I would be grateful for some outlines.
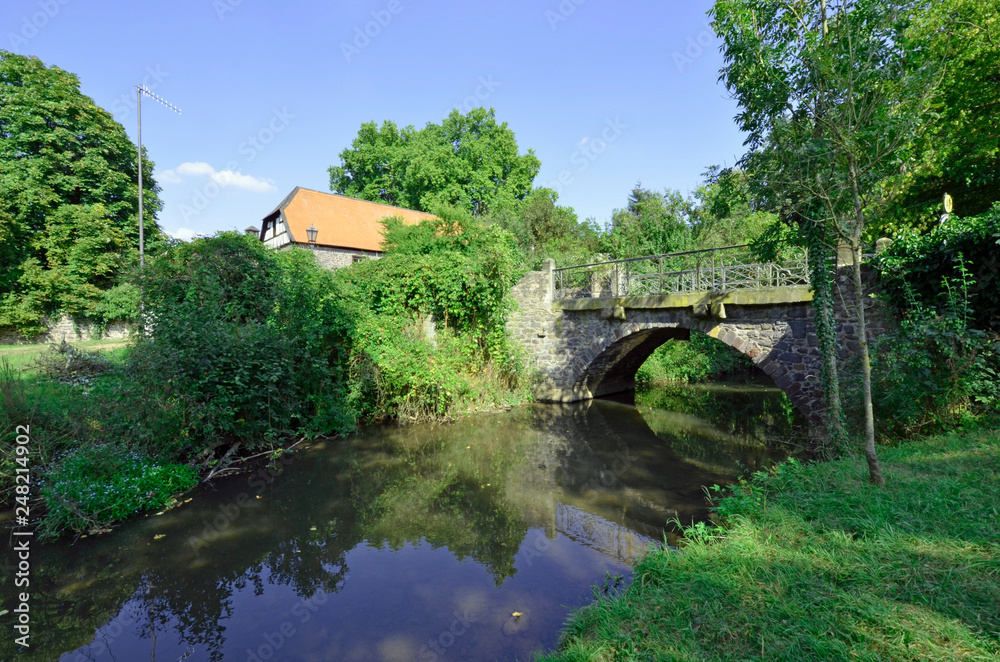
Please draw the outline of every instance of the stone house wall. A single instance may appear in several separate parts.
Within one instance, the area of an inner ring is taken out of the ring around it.
[[[360,259],[377,259],[381,256],[381,252],[306,244],[294,244],[295,247],[301,248],[311,251],[316,257],[318,263],[321,267],[332,270],[349,266]],[[278,250],[290,248],[290,244]]]

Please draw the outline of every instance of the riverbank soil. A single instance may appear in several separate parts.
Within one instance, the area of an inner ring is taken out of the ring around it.
[[[580,610],[570,622],[559,651],[545,660],[883,660],[1000,660],[1000,430],[950,433],[881,449],[887,485],[881,489],[869,484],[861,457],[807,465],[790,462],[769,474],[760,473],[717,504],[718,526],[693,528],[682,552],[655,551],[636,566],[634,581],[623,593]]]

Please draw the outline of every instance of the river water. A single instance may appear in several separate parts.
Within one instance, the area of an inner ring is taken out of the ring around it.
[[[448,425],[368,428],[351,439],[319,442],[250,474],[225,478],[186,495],[182,506],[125,523],[111,534],[33,549],[31,649],[16,652],[7,636],[0,645],[0,658],[35,660],[495,660],[530,659],[532,652],[554,648],[568,613],[628,580],[631,564],[650,547],[678,542],[670,521],[688,523],[707,517],[703,486],[731,482],[743,472],[776,463],[803,434],[781,391],[757,385],[714,384],[651,390],[626,399],[524,407],[509,412],[470,417]]]

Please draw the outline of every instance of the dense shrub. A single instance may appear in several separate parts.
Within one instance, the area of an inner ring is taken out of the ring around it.
[[[320,268],[309,253],[298,251],[276,254],[258,241],[238,234],[226,233],[180,246],[151,262],[140,282],[145,296],[142,333],[129,357],[128,375],[135,385],[124,397],[140,398],[144,404],[131,423],[149,450],[175,459],[227,439],[252,448],[299,429],[320,433],[341,433],[351,428],[353,417],[346,411],[343,380],[346,368],[345,341],[350,334],[351,318],[344,311],[332,274]],[[166,422],[171,434],[164,436],[158,428]]]
[[[439,210],[442,218],[407,226],[395,218],[385,222],[385,254],[382,259],[360,263],[339,273],[360,306],[368,307],[372,313],[402,319],[432,316],[438,325],[468,336],[476,342],[488,358],[504,361],[507,351],[504,329],[506,316],[512,305],[508,292],[523,273],[520,269],[521,255],[512,234],[497,226],[484,226],[478,221],[454,210]]]
[[[345,294],[353,300],[352,310],[358,322],[352,348],[349,401],[361,418],[411,420],[449,417],[460,411],[509,403],[525,396],[519,351],[506,340],[505,317],[511,306],[509,291],[520,276],[521,257],[512,234],[496,225],[486,226],[464,214],[447,209],[439,211],[442,218],[408,226],[392,219],[385,223],[385,254],[381,259],[359,263],[337,273]],[[426,338],[428,325],[433,325],[434,339]]]
[[[520,275],[518,252],[510,233],[496,226],[486,227],[465,215],[442,213],[444,218],[409,227],[393,221],[387,222],[384,258],[356,265],[340,274],[356,297],[362,297],[367,313],[359,324],[353,348],[350,402],[363,418],[409,420],[451,417],[460,411],[499,404],[523,396],[519,355],[506,339],[504,319],[510,308],[509,290]],[[433,338],[426,337],[429,327],[433,329]]]
[[[973,423],[978,419],[995,417],[1000,407],[1000,337],[971,327],[975,318],[971,300],[973,278],[958,255],[957,276],[943,279],[938,289],[942,294],[939,307],[925,304],[909,289],[903,318],[898,328],[874,340],[871,352],[873,406],[877,413],[878,431],[883,437],[892,438]],[[847,367],[845,384],[856,385],[860,368],[856,357]],[[856,386],[847,392],[855,410],[861,406],[861,394]]]
[[[369,420],[386,420],[409,421],[446,419],[464,412],[516,403],[527,398],[527,383],[492,361],[485,360],[483,353],[473,338],[447,329],[438,330],[432,338],[424,338],[424,325],[386,316],[373,316],[360,326],[352,361],[349,401],[360,417]]]

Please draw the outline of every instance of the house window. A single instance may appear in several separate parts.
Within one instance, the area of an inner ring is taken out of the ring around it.
[[[352,263],[356,263],[361,262],[369,258],[366,257],[368,256],[360,255],[353,255],[352,258]]]

